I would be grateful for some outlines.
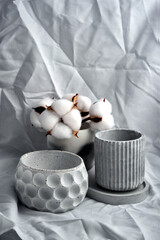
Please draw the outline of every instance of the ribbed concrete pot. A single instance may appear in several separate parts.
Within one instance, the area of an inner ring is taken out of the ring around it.
[[[96,133],[95,138],[95,174],[96,182],[101,186],[107,189],[117,191],[126,191],[130,190],[135,189],[144,181],[145,163],[144,148],[144,136],[139,132],[131,130],[123,129],[114,129],[112,130],[103,131]]]

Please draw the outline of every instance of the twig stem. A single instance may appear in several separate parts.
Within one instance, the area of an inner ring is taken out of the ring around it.
[[[84,119],[83,118],[82,123],[83,123],[89,120],[92,120],[90,119],[92,118],[88,117]]]

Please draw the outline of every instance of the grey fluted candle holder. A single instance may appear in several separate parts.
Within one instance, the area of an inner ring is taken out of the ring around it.
[[[131,130],[123,129],[113,129],[111,130],[103,131],[96,133],[95,140],[95,177],[97,184],[107,189],[117,191],[126,191],[136,189],[144,180],[145,165],[144,146],[144,136],[139,132]]]

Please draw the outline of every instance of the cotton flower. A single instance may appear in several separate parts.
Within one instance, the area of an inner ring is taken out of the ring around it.
[[[106,114],[111,114],[112,110],[112,104],[111,106],[110,102],[105,99],[102,99],[98,100],[95,104],[94,102],[90,108],[90,111],[89,112],[90,116],[97,116],[101,117]]]
[[[90,123],[91,128],[95,130],[106,130],[111,129],[114,125],[114,120],[112,115],[111,114],[107,114],[105,115],[104,115],[102,119],[100,121],[96,122],[95,123],[93,119]]]
[[[82,112],[89,112],[89,110],[91,106],[91,101],[88,97],[84,96],[78,95],[77,100],[77,105],[78,109]]]
[[[65,94],[62,98],[62,99],[66,99],[70,101],[72,101],[72,98],[77,94],[73,93],[67,93],[69,94]]]
[[[79,110],[85,112],[89,111],[91,105],[91,101],[88,97],[77,94],[71,93],[67,94],[66,93],[63,97],[63,99],[67,99],[71,101],[74,101],[74,97],[76,97],[77,106]]]
[[[41,106],[46,108],[52,105],[53,102],[55,102],[55,99],[49,98],[45,98],[43,99],[39,102],[37,106]]]
[[[96,103],[92,104],[90,99],[88,97],[77,94],[72,93],[68,94],[65,94],[62,99],[57,100],[49,98],[42,99],[35,108],[31,110],[30,117],[31,123],[36,127],[40,129],[47,131],[47,135],[55,136],[58,139],[68,139],[72,137],[72,134],[78,137],[77,134],[81,127],[82,122],[90,121],[90,128],[98,130],[103,130],[112,128],[114,125],[114,120],[111,114],[112,108],[111,104],[105,99],[99,99]]]
[[[81,126],[81,116],[79,110],[75,107],[73,108],[71,108],[73,109],[62,117],[63,122],[68,126],[74,131],[79,131],[79,130]]]
[[[77,108],[80,110],[82,118],[83,116],[87,116],[89,114],[89,110],[91,106],[91,101],[88,97],[77,94],[69,93],[71,94],[67,94],[62,97],[65,99],[69,99],[67,100],[73,101],[74,104],[76,104]]]
[[[92,105],[89,112],[91,121],[90,125],[92,129],[101,130],[107,130],[113,127],[114,125],[114,120],[112,114],[111,116],[112,108],[112,107],[110,103],[105,99],[100,99],[100,100],[93,104]]]
[[[72,137],[72,129],[68,126],[61,122],[58,122],[54,128],[52,129],[51,134],[53,136],[57,138],[58,139],[68,139]]]
[[[54,127],[60,120],[59,116],[53,111],[49,110],[46,109],[46,110],[41,113],[39,117],[39,120],[43,129],[47,131],[51,131]]]
[[[46,98],[42,99],[37,105],[36,103],[36,107],[31,110],[30,115],[30,120],[33,125],[34,126],[38,128],[41,128],[42,127],[39,119],[41,113],[49,106],[54,102],[52,101],[56,101],[53,99],[49,98]]]
[[[74,104],[74,103],[66,99],[60,99],[58,100],[53,102],[51,107],[52,107],[53,110],[61,117],[67,113],[73,108]]]
[[[34,127],[41,128],[41,124],[39,120],[39,115],[40,117],[39,113],[37,113],[33,108],[30,113],[30,120]]]

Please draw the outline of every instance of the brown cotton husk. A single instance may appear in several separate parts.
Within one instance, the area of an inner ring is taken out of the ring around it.
[[[75,105],[77,103],[78,93],[72,97],[72,101]]]
[[[76,104],[71,108],[73,109],[77,109],[78,111],[78,106],[77,108]]]
[[[53,110],[51,106],[46,106],[47,108],[47,110],[52,111],[53,111]]]
[[[45,110],[46,110],[46,108],[42,106],[38,106],[40,107],[33,108],[36,112],[40,114]]]
[[[100,122],[101,120],[102,122],[102,117],[101,117],[94,116],[90,117],[90,120],[96,123]]]
[[[72,131],[73,135],[78,138],[79,138],[77,134],[78,134],[79,131]]]
[[[51,130],[47,132],[46,135],[46,136],[51,135]]]
[[[86,117],[89,113],[90,112],[81,112],[81,117]]]

